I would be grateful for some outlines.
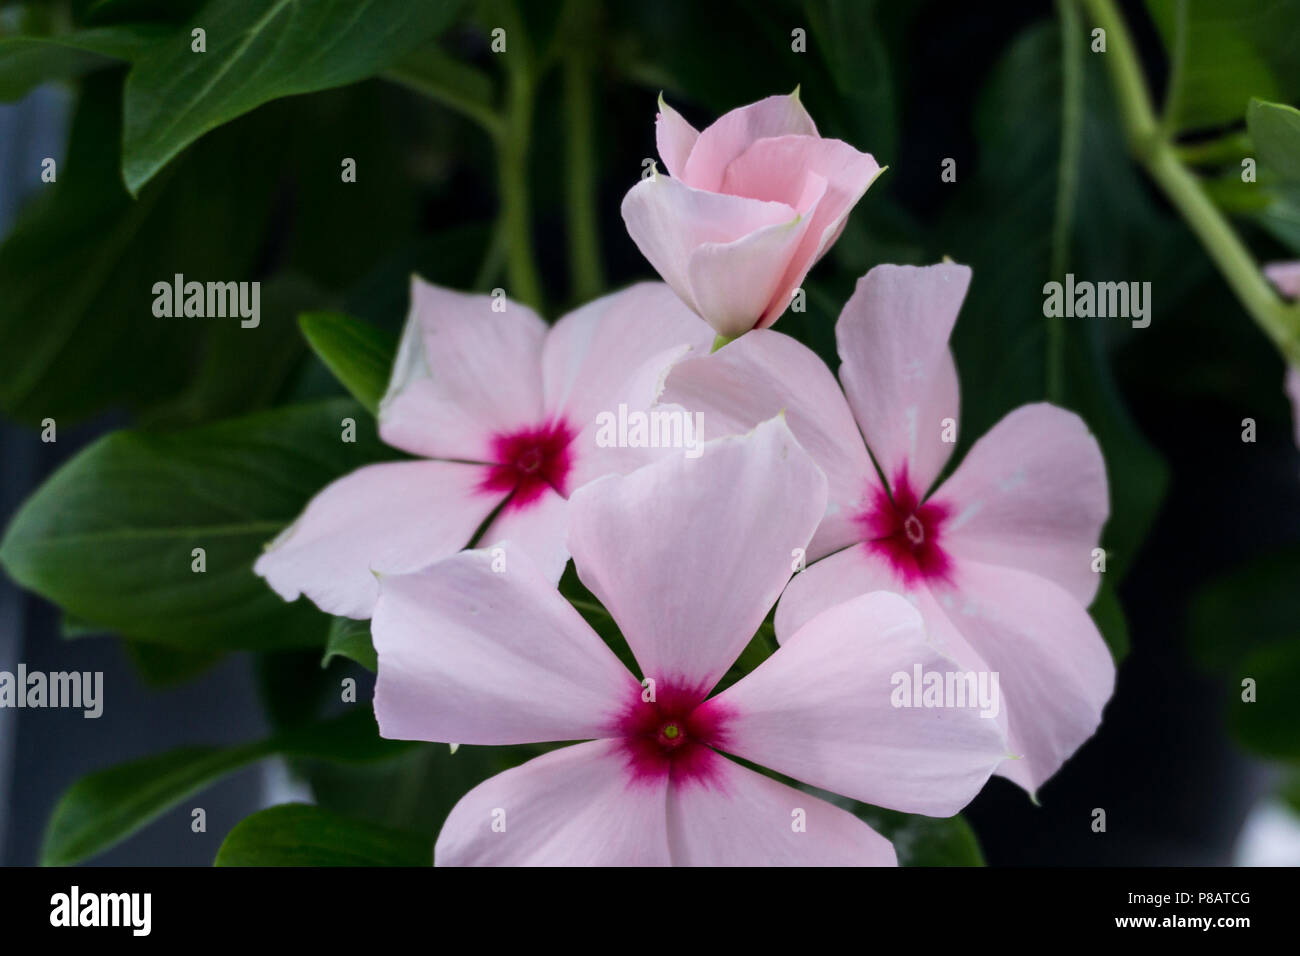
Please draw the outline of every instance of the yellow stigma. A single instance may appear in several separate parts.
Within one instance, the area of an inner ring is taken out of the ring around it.
[[[664,726],[663,733],[666,738],[671,740],[677,738],[679,735],[680,731],[677,725],[673,723]]]

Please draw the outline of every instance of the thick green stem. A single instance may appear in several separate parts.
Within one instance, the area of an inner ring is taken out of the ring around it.
[[[1111,0],[1081,0],[1095,24],[1106,31],[1107,52],[1103,55],[1112,79],[1131,151],[1191,228],[1245,309],[1292,364],[1300,365],[1300,310],[1286,305],[1264,277],[1248,249],[1190,171],[1181,162],[1178,152],[1156,119],[1128,29]]]
[[[588,0],[571,0],[566,21],[572,36],[583,38],[566,52],[563,68],[566,134],[566,196],[568,211],[570,270],[574,296],[580,303],[599,296],[604,284],[601,260],[595,190],[596,186],[591,50],[590,42],[592,11]]]

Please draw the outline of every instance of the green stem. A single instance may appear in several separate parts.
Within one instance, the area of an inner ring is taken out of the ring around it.
[[[407,88],[447,107],[478,124],[495,140],[500,138],[505,130],[502,117],[489,107],[443,84],[438,83],[428,76],[406,65],[400,64],[385,71],[384,78]]]
[[[498,139],[498,184],[501,206],[501,225],[506,245],[506,269],[512,297],[538,311],[542,310],[542,287],[533,255],[530,193],[528,178],[528,159],[535,100],[534,81],[525,31],[513,3],[502,2],[499,7],[506,22],[507,48],[504,55],[507,78],[507,100],[504,132]]]
[[[1175,150],[1180,160],[1185,164],[1191,166],[1218,166],[1229,165],[1238,166],[1242,159],[1252,154],[1252,144],[1249,135],[1242,131],[1234,131],[1217,138],[1198,143],[1175,145]]]
[[[1157,122],[1128,30],[1111,0],[1082,0],[1096,25],[1107,31],[1107,53],[1103,55],[1112,79],[1131,151],[1191,228],[1245,309],[1291,363],[1300,365],[1300,309],[1287,307],[1264,277],[1247,248],[1180,159],[1175,148]]]
[[[1061,119],[1062,124],[1053,228],[1050,277],[1056,281],[1062,278],[1069,263],[1070,239],[1077,190],[1079,158],[1082,134],[1082,108],[1083,44],[1080,18],[1072,0],[1056,0],[1061,29],[1063,81],[1062,88]],[[1053,316],[1048,319],[1048,339],[1046,377],[1046,394],[1049,401],[1060,404],[1064,401],[1064,371],[1065,329],[1063,316]]]
[[[566,196],[568,211],[570,269],[574,298],[581,303],[599,295],[604,285],[600,253],[599,234],[595,192],[596,178],[593,135],[594,117],[592,88],[591,41],[592,10],[587,0],[570,0],[566,18],[570,35],[584,38],[567,51],[563,69],[566,133]]]

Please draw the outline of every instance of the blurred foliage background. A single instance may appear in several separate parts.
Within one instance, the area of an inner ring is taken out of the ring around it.
[[[0,411],[49,475],[7,521],[0,559],[13,582],[57,607],[66,639],[114,638],[150,687],[184,686],[235,655],[249,662],[264,706],[263,739],[216,747],[200,731],[188,745],[107,769],[92,760],[50,813],[43,862],[91,859],[218,779],[274,754],[287,760],[318,806],[267,810],[238,825],[221,850],[221,862],[420,862],[453,802],[477,782],[540,748],[449,748],[378,741],[368,705],[373,657],[365,624],[330,619],[304,600],[285,606],[250,571],[259,549],[330,479],[384,454],[368,411],[405,312],[409,273],[461,289],[503,289],[552,316],[652,272],[623,230],[618,204],[654,151],[655,98],[660,93],[700,129],[726,110],[796,86],[823,134],[844,139],[888,165],[806,284],[809,309],[779,323],[835,366],[833,324],[856,279],[878,262],[928,263],[946,255],[973,266],[974,280],[954,338],[964,406],[959,454],[1010,409],[1045,398],[1079,411],[1103,445],[1112,489],[1106,581],[1092,611],[1122,669],[1102,730],[1041,793],[1042,807],[995,779],[962,819],[932,821],[853,807],[895,839],[907,863],[1226,863],[1249,810],[1265,799],[1300,804],[1300,469],[1278,347],[1300,322],[1205,238],[1212,226],[1239,237],[1246,263],[1300,257],[1300,114],[1300,6],[1268,0],[965,4],[952,2],[487,0],[78,0],[0,4],[0,101],[19,103],[50,82],[74,90],[67,141],[51,184],[33,164],[0,188],[25,200],[0,249]],[[174,276],[262,282],[262,324],[152,316],[152,285]],[[1153,322],[1043,318],[1043,283],[1069,272],[1084,280],[1152,282]],[[1126,49],[1159,114],[1154,133],[1136,125],[1121,66]],[[336,422],[352,414],[361,428],[357,444],[340,445]],[[343,678],[359,681],[356,705],[337,702]],[[39,439],[49,418],[65,443],[57,452]],[[1258,702],[1241,703],[1241,678],[1258,680]],[[190,551],[207,548],[207,573],[191,574]],[[1258,158],[1258,180],[1242,182],[1242,158]],[[1090,830],[1095,807],[1108,810],[1108,833]],[[43,772],[39,760],[17,766],[15,782]],[[1091,32],[1109,15],[1105,53]],[[192,53],[194,27],[205,30],[206,53]],[[1257,421],[1256,441],[1242,441],[1244,418]],[[341,177],[343,159],[356,160],[356,182]],[[955,160],[955,183],[940,179],[944,160]]]

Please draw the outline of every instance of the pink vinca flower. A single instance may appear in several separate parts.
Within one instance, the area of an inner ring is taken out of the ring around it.
[[[1006,752],[1001,724],[974,709],[924,710],[893,707],[891,677],[915,667],[946,675],[956,666],[928,644],[916,610],[894,594],[859,596],[812,619],[769,659],[722,693],[708,696],[754,634],[790,577],[792,550],[806,545],[825,507],[825,479],[779,417],[742,436],[709,443],[699,459],[665,458],[628,475],[597,480],[573,495],[569,543],[578,572],[618,624],[645,677],[639,681],[530,561],[507,550],[504,568],[486,551],[465,551],[416,574],[383,578],[372,627],[379,662],[374,709],[384,737],[489,745],[581,740],[488,779],[460,800],[444,824],[434,852],[437,864],[894,864],[891,844],[847,811],[739,765],[725,751],[809,784],[880,806],[935,815],[954,814],[978,791]]]
[[[792,431],[828,476],[828,508],[807,553],[814,563],[791,581],[776,614],[777,638],[786,642],[822,610],[864,592],[887,589],[904,594],[919,608],[929,632],[963,667],[998,672],[1013,759],[998,770],[1032,793],[1095,731],[1116,675],[1110,653],[1086,609],[1099,587],[1093,552],[1108,514],[1108,493],[1101,450],[1079,417],[1046,403],[1013,410],[974,445],[953,475],[930,493],[952,450],[959,410],[958,378],[948,341],[971,277],[967,266],[944,264],[921,268],[880,265],[861,279],[839,318],[836,331],[844,392],[818,356],[788,337],[769,330],[747,335],[707,357],[685,359],[669,373],[661,400],[703,411],[706,437],[741,431],[784,408]]]
[[[632,471],[660,451],[599,442],[598,417],[618,414],[620,403],[634,411],[651,405],[666,365],[691,347],[707,351],[712,332],[661,283],[643,283],[595,301],[562,318],[550,329],[533,311],[517,303],[442,289],[414,278],[411,309],[378,420],[380,437],[388,444],[422,459],[368,465],[326,486],[253,567],[287,601],[304,593],[327,612],[357,618],[369,617],[379,590],[375,574],[411,572],[466,546],[486,518],[497,513],[481,540],[485,546],[508,538],[528,552],[550,580],[558,581],[568,557],[564,544],[569,495],[588,481],[607,473]]]
[[[1267,265],[1264,270],[1268,277],[1282,294],[1290,299],[1300,299],[1300,262],[1279,262]],[[1296,443],[1300,446],[1300,367],[1289,366],[1285,377],[1284,388],[1292,403]]]
[[[881,171],[874,158],[840,141],[820,137],[797,94],[773,96],[726,114],[700,133],[660,99],[656,128],[658,152],[670,176],[652,175],[629,190],[621,210],[629,232],[644,256],[680,297],[722,336],[731,339],[753,328],[769,327],[784,312],[809,269],[836,241],[852,209]]]

